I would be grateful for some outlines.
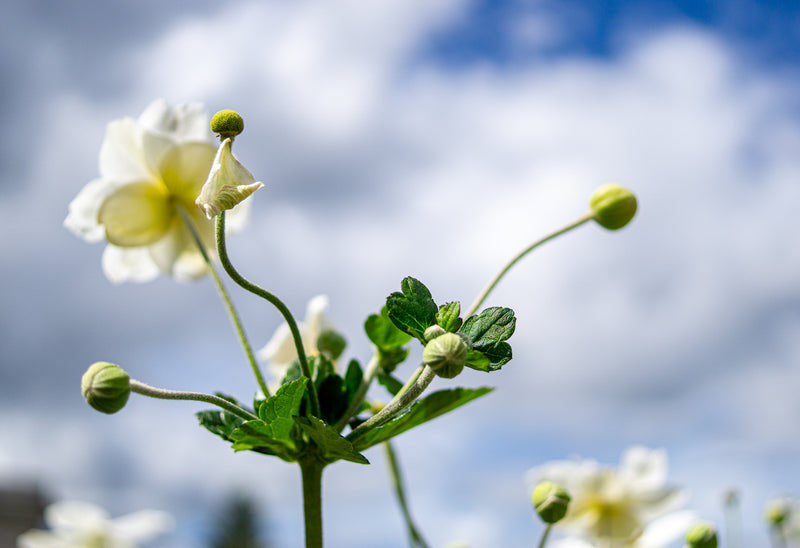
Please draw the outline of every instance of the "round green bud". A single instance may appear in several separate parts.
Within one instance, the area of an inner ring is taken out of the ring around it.
[[[423,334],[423,338],[427,344],[429,342],[435,338],[442,335],[446,333],[445,329],[438,325],[434,324],[429,327],[425,330]]]
[[[469,348],[467,344],[462,337],[454,333],[445,333],[434,338],[427,343],[423,351],[422,359],[425,364],[432,368],[437,375],[444,378],[453,378],[460,374],[464,367]]]
[[[113,414],[124,407],[129,397],[130,391],[130,379],[128,374],[117,365],[106,362],[96,362],[82,375],[81,386],[82,395],[93,408],[104,413]]]
[[[616,184],[608,184],[602,186],[595,191],[590,200],[590,207],[597,223],[609,230],[617,230],[628,224],[635,216],[638,206],[636,197],[632,192]]]
[[[713,524],[706,522],[699,522],[691,527],[688,531],[686,537],[687,546],[690,548],[717,548],[718,544],[718,540],[716,530]]]
[[[565,489],[558,485],[548,481],[543,481],[537,485],[532,494],[532,502],[540,518],[546,523],[553,524],[559,521],[566,515],[571,498]]]
[[[235,111],[226,109],[218,112],[211,118],[210,126],[213,133],[219,134],[220,138],[224,140],[229,137],[233,137],[241,133],[244,128],[244,124],[242,116]]]
[[[340,357],[347,345],[346,340],[341,334],[333,330],[324,330],[319,336],[316,342],[318,351],[331,360],[335,360]]]
[[[764,512],[764,516],[767,523],[773,526],[780,526],[788,517],[791,510],[790,505],[786,500],[772,500],[766,506]]]

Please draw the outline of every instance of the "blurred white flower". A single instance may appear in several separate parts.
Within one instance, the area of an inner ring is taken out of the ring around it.
[[[571,496],[569,509],[564,519],[556,525],[587,541],[628,547],[659,546],[659,544],[640,544],[636,542],[651,542],[643,535],[651,523],[656,529],[656,533],[660,532],[654,519],[678,508],[684,501],[685,495],[683,491],[666,485],[667,459],[664,450],[651,450],[638,446],[627,449],[624,453],[618,470],[600,465],[592,460],[556,461],[534,468],[527,474],[532,485],[546,479],[563,486]]]
[[[288,324],[284,323],[277,328],[270,341],[258,352],[258,357],[262,360],[268,362],[268,371],[271,381],[270,389],[276,388],[282,380],[290,366],[298,357],[295,345]],[[326,313],[330,302],[326,295],[319,295],[312,298],[308,303],[304,320],[298,323],[298,326],[306,355],[311,356],[318,353],[317,340],[322,332],[331,328],[331,324],[327,318]]]
[[[199,278],[206,273],[206,265],[178,211],[181,207],[196,225],[210,255],[214,255],[214,227],[194,203],[208,176],[215,154],[208,116],[202,105],[195,103],[170,106],[163,100],[156,100],[148,106],[138,119],[122,118],[108,124],[99,157],[100,177],[88,183],[69,205],[69,212],[64,224],[66,228],[89,242],[109,241],[102,258],[103,273],[113,282],[150,281],[162,271],[178,279]],[[232,215],[229,224],[232,232],[242,226],[247,212],[242,211],[237,215]]]
[[[793,543],[800,543],[800,500],[789,497],[782,497],[768,502],[765,511],[765,515],[768,525],[777,529],[786,540]]]
[[[104,509],[88,503],[73,501],[63,501],[52,504],[45,509],[44,520],[50,530],[31,530],[19,536],[17,540],[17,548],[136,548],[140,543],[153,539],[172,528],[173,520],[167,513],[154,510],[144,510],[111,519]]]
[[[685,537],[688,530],[697,520],[696,513],[685,510],[670,513],[656,519],[647,525],[642,535],[632,542],[623,542],[613,546],[620,548],[666,548],[674,542]],[[586,539],[571,537],[554,541],[547,544],[551,548],[605,548],[606,544],[598,543],[594,544]]]
[[[253,176],[233,155],[231,151],[232,139],[227,137],[221,144],[214,159],[209,175],[195,203],[202,209],[208,219],[212,219],[222,211],[231,209],[253,193],[264,186],[262,182],[256,182]]]

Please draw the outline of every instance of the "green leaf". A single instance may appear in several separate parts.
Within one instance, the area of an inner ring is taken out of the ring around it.
[[[357,360],[354,359],[349,362],[344,379],[344,387],[348,396],[348,405],[349,405],[362,382],[363,378],[363,372]]]
[[[227,441],[231,441],[231,434],[245,421],[239,417],[225,411],[213,410],[208,410],[195,413],[201,425],[209,431]]]
[[[488,372],[492,371],[490,360],[486,355],[478,351],[470,349],[468,352],[464,365],[473,369]]]
[[[404,362],[407,358],[410,352],[408,348],[398,348],[390,351],[378,350],[378,357],[381,370],[388,374],[394,371],[398,365]]]
[[[363,464],[369,464],[369,462],[365,457],[355,450],[350,442],[339,434],[336,430],[318,418],[312,416],[310,417],[298,417],[297,422],[300,427],[314,442],[318,447],[323,458],[326,462],[330,463],[339,460],[345,460],[356,463]]]
[[[385,424],[369,431],[352,444],[357,451],[362,451],[372,446],[392,438],[404,432],[449,412],[494,390],[488,386],[476,389],[460,388],[438,391],[422,399],[415,402],[402,414],[394,418]]]
[[[377,348],[383,352],[390,352],[400,348],[409,342],[413,337],[397,328],[388,315],[388,310],[385,305],[381,311],[380,315],[376,314],[369,315],[364,324],[364,328],[368,338]]]
[[[347,392],[342,378],[338,375],[332,375],[325,378],[318,388],[318,394],[320,405],[321,416],[324,421],[330,423],[335,423],[342,415],[346,410],[349,404]]]
[[[403,386],[403,382],[402,382],[395,377],[389,374],[385,374],[379,373],[377,376],[377,382],[386,388],[389,393],[393,396],[397,394]]]
[[[401,286],[402,293],[398,292],[392,293],[387,299],[386,303],[388,316],[397,328],[423,341],[423,333],[427,328],[435,323],[435,317],[438,310],[428,289],[419,281],[411,277],[407,277],[402,281]]]
[[[511,346],[504,342],[514,333],[516,319],[512,309],[497,307],[491,307],[467,319],[459,331],[469,336],[473,343],[473,350],[483,353],[489,360],[488,368],[474,367],[486,371],[494,371],[499,369],[512,358]]]
[[[436,316],[436,323],[446,331],[449,332],[456,332],[462,326],[462,321],[459,316],[460,314],[460,302],[451,302],[440,306]]]

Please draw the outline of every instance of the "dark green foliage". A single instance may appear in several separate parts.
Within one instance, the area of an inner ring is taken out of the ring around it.
[[[504,341],[513,334],[516,320],[512,309],[497,307],[491,307],[482,312],[467,319],[461,327],[460,332],[466,334],[472,340],[473,350],[481,353],[488,358],[488,364],[473,358],[468,357],[466,365],[473,368],[488,371],[494,371],[500,368],[512,358],[512,351],[510,345]]]
[[[209,548],[269,548],[269,544],[262,540],[262,536],[258,523],[258,510],[254,501],[249,497],[242,494],[233,494],[217,513],[216,525],[209,544]]]
[[[411,277],[406,277],[401,283],[401,292],[392,293],[387,299],[386,303],[388,315],[397,328],[423,341],[423,334],[425,330],[436,322],[436,316],[438,309],[429,291],[423,283]]]

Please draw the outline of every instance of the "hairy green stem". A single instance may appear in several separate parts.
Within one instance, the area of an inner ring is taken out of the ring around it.
[[[414,383],[406,390],[401,390],[382,410],[360,425],[346,437],[349,441],[355,442],[370,430],[386,423],[406,407],[416,400],[419,395],[424,391],[436,376],[435,372],[428,366],[423,366],[418,373],[418,377]]]
[[[589,212],[566,226],[539,239],[519,253],[503,267],[487,285],[472,304],[464,315],[467,318],[476,313],[478,309],[498,283],[513,266],[526,255],[541,245],[561,235],[586,223],[594,218],[594,212]]]
[[[322,472],[325,465],[314,457],[300,460],[302,484],[306,548],[322,548],[323,544],[322,515]]]
[[[161,389],[150,386],[135,380],[130,379],[130,387],[132,392],[157,399],[198,401],[211,404],[221,408],[247,421],[254,420],[259,420],[257,416],[223,398],[209,394],[193,392],[179,391]]]
[[[186,211],[179,207],[178,210],[206,264],[209,272],[222,299],[230,317],[241,344],[244,350],[258,384],[265,397],[269,397],[270,394],[266,383],[260,369],[254,353],[245,332],[240,318],[234,306],[229,294],[225,288],[219,275],[210,257],[194,224]]]
[[[349,406],[335,426],[338,433],[344,429],[348,422],[358,411],[365,398],[367,392],[372,382],[380,369],[380,361],[377,352],[367,365],[361,382]]]
[[[385,449],[387,461],[389,467],[396,496],[405,520],[412,548],[430,548],[424,539],[413,521],[406,498],[402,476],[397,462],[397,458],[391,442],[388,441],[383,444]]]
[[[552,524],[547,524],[545,528],[544,529],[542,536],[539,543],[539,547],[537,548],[544,548],[546,544],[547,540],[552,528]]]
[[[225,235],[225,210],[217,215],[216,228],[216,246],[220,261],[225,271],[235,283],[244,289],[266,300],[278,310],[288,325],[294,341],[302,374],[309,379],[309,394],[312,416],[320,416],[320,405],[316,388],[311,379],[311,373],[298,325],[288,308],[277,296],[244,278],[233,266],[228,256]]]

